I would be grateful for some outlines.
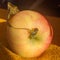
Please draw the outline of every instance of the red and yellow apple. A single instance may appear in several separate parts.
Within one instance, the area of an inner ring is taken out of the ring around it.
[[[53,34],[53,30],[51,25],[50,25],[45,17],[39,13],[35,11],[27,10],[23,10],[25,11],[22,11],[18,13],[14,16],[8,21],[7,32],[8,42],[12,51],[23,57],[28,57],[29,58],[36,57],[40,55],[47,49],[50,44],[52,40]]]

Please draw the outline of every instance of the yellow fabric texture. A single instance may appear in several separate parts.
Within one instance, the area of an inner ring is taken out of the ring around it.
[[[10,46],[7,46],[7,42],[5,37],[7,36],[5,36],[6,32],[6,23],[0,23],[0,60],[60,60],[60,47],[56,45],[51,44],[49,48],[40,56],[36,58],[21,58],[23,57],[16,55],[18,54],[13,53],[9,48],[6,48]],[[6,19],[8,17],[6,16],[7,14],[5,11],[5,10],[0,9],[0,18],[2,18]],[[3,15],[2,13],[3,11]]]

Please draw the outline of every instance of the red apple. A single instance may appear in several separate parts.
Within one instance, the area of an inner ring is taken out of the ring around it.
[[[36,57],[40,55],[47,49],[50,44],[52,40],[53,34],[53,30],[51,26],[48,22],[46,18],[44,16],[37,12],[29,10],[24,10],[26,11],[22,11],[18,13],[13,17],[9,20],[7,29],[8,37],[8,42],[13,52],[14,52],[23,57],[28,57],[29,58]]]

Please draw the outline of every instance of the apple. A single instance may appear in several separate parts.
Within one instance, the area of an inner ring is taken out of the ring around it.
[[[12,51],[17,54],[23,57],[27,58],[31,58],[40,56],[49,46],[52,40],[53,35],[53,31],[52,27],[45,17],[41,14],[35,11],[29,10],[25,10],[23,11],[22,11],[18,13],[14,16],[8,21],[7,32],[7,36],[9,45]]]

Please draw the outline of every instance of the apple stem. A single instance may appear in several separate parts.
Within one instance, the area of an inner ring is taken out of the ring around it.
[[[35,28],[31,30],[29,38],[31,38],[29,39],[35,38],[36,33],[37,35],[38,30],[39,29]]]

